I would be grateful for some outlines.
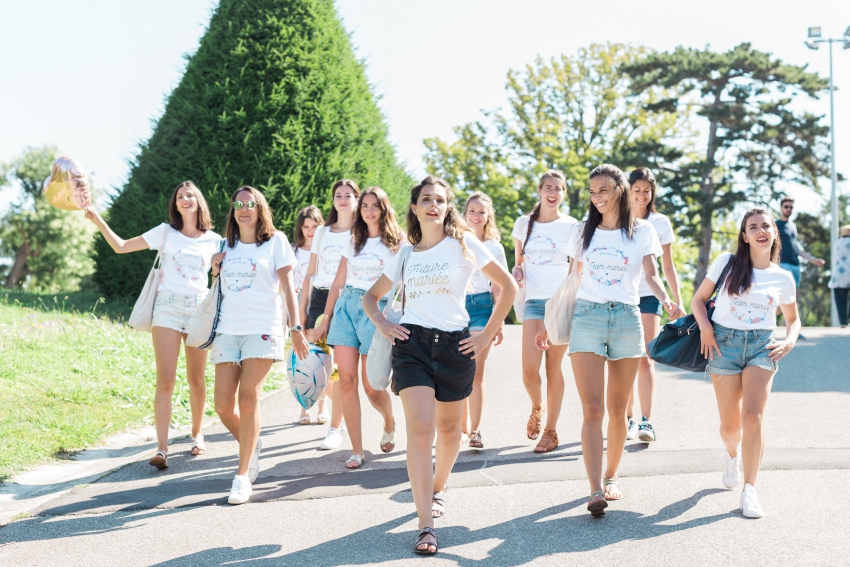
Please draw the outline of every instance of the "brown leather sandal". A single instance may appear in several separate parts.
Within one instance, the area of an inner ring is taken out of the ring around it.
[[[162,470],[168,468],[167,455],[166,451],[160,450],[148,461],[150,465]]]
[[[547,453],[557,448],[559,443],[557,434],[555,429],[545,429],[537,445],[534,449],[534,453]]]
[[[591,515],[597,517],[605,515],[605,509],[608,505],[603,492],[601,491],[596,491],[591,494],[587,508]]]
[[[537,438],[541,431],[543,415],[545,411],[545,404],[542,404],[537,407],[533,407],[527,424],[527,434],[528,438],[533,440]]]

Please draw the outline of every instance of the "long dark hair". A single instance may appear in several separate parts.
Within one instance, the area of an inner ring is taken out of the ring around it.
[[[303,247],[305,243],[305,238],[303,234],[303,226],[306,219],[309,218],[315,221],[320,226],[324,224],[324,221],[320,209],[314,205],[309,205],[298,211],[296,222],[293,243],[294,248],[297,249]]]
[[[746,232],[746,224],[750,217],[757,215],[761,215],[769,219],[774,231],[774,239],[771,246],[770,259],[771,263],[778,263],[781,249],[781,240],[773,216],[766,208],[753,208],[746,213],[741,222],[737,246],[727,278],[723,285],[729,295],[741,295],[749,291],[753,282],[753,264],[750,252],[750,245],[743,239]]]
[[[590,172],[589,179],[599,176],[608,177],[615,185],[615,189],[618,194],[617,202],[618,222],[619,228],[628,239],[633,240],[634,235],[635,221],[631,207],[630,190],[630,184],[622,170],[611,164],[602,164]],[[587,250],[597,227],[602,222],[602,215],[593,204],[592,200],[589,200],[588,218],[583,230],[583,250]]]
[[[415,246],[422,240],[421,226],[412,207],[418,203],[418,198],[423,188],[428,185],[439,185],[445,189],[447,198],[447,210],[443,225],[443,231],[445,235],[456,239],[461,243],[463,256],[468,256],[464,235],[472,231],[455,207],[455,197],[448,183],[440,177],[429,175],[411,189],[410,205],[407,214],[407,235],[409,242]]]
[[[169,201],[168,207],[170,226],[179,232],[183,227],[183,219],[177,207],[177,199],[178,191],[184,187],[192,190],[198,204],[198,209],[196,217],[196,228],[201,231],[205,232],[212,229],[214,225],[211,220],[211,216],[209,207],[202,193],[190,179],[182,182],[175,188]]]
[[[350,179],[343,179],[335,182],[332,187],[331,192],[332,205],[325,225],[330,226],[334,225],[338,220],[338,213],[333,205],[333,201],[336,189],[342,186],[347,186],[351,187],[355,195],[355,197],[359,199],[361,192],[357,183]]]
[[[374,195],[381,210],[381,216],[379,222],[379,229],[381,240],[390,250],[395,251],[400,247],[402,234],[395,212],[385,191],[379,187],[369,187],[359,196],[354,222],[351,229],[355,255],[359,254],[365,245],[369,237],[369,231],[366,222],[363,218],[361,210],[364,198],[368,195]]]
[[[652,171],[645,167],[638,167],[630,173],[628,181],[629,181],[629,185],[633,187],[635,182],[639,180],[644,180],[650,183],[651,189],[651,196],[646,208],[646,212],[643,218],[647,220],[652,212],[657,212],[655,204],[657,189],[657,184],[656,179]]]
[[[228,247],[233,248],[235,245],[240,233],[238,224],[235,218],[235,214],[233,204],[239,193],[245,191],[251,193],[256,205],[258,212],[258,220],[255,228],[256,244],[258,247],[271,239],[274,235],[276,230],[273,224],[273,220],[271,212],[266,199],[260,191],[250,186],[242,186],[233,193],[230,198],[230,207],[227,214],[225,231]]]
[[[527,233],[523,244],[521,253],[524,255],[526,246],[531,234],[533,226],[539,217],[541,206],[540,200],[537,201],[529,216],[529,220],[527,229]],[[567,189],[567,182],[565,174],[559,170],[554,169],[550,169],[542,175],[539,181],[537,189],[538,191],[541,189],[547,178],[555,179],[563,182],[565,194]]]

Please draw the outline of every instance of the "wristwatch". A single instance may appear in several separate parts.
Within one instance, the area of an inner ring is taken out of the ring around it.
[[[299,333],[303,332],[303,328],[301,324],[292,327],[289,327],[288,330],[290,333],[293,332],[299,332]]]

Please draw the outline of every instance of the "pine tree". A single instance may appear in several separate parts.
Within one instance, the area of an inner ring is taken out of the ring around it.
[[[167,202],[176,184],[191,178],[207,197],[215,224],[221,229],[231,193],[244,184],[263,190],[274,212],[276,227],[290,234],[298,208],[313,203],[328,211],[330,186],[337,178],[353,178],[363,187],[376,184],[384,188],[396,204],[403,202],[411,181],[387,139],[387,127],[366,78],[363,64],[355,57],[350,40],[337,15],[332,0],[221,0],[196,53],[188,58],[185,74],[167,101],[165,110],[148,142],[142,145],[125,187],[115,199],[107,217],[112,227],[123,238],[138,235],[167,219]],[[154,253],[116,256],[101,237],[96,244],[96,280],[107,295],[135,295],[140,290]]]

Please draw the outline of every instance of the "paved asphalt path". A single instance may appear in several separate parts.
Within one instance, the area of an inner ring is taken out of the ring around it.
[[[225,503],[236,464],[236,443],[220,424],[206,431],[208,454],[192,458],[185,440],[172,445],[169,470],[157,471],[141,460],[44,505],[27,517],[0,529],[0,566],[272,566],[407,565],[423,560],[435,565],[850,565],[850,427],[850,333],[829,329],[806,329],[806,337],[780,366],[766,415],[767,447],[757,488],[767,517],[748,521],[737,510],[738,491],[723,491],[720,479],[723,456],[712,386],[705,376],[660,369],[654,423],[660,439],[652,445],[630,441],[620,471],[625,499],[611,504],[604,519],[591,519],[584,508],[589,492],[580,453],[580,410],[568,359],[564,365],[567,383],[565,401],[558,427],[561,446],[549,455],[535,455],[524,431],[530,406],[520,379],[520,327],[508,327],[505,344],[492,350],[487,373],[488,396],[483,427],[485,451],[463,450],[451,478],[445,518],[438,520],[439,556],[420,559],[411,553],[416,523],[405,467],[403,420],[399,399],[392,397],[399,423],[396,451],[385,456],[380,451],[381,422],[363,397],[367,465],[360,471],[343,470],[351,445],[329,452],[317,451],[327,426],[297,426],[298,405],[286,390],[263,401],[263,451],[260,474],[251,503],[233,508]]]

